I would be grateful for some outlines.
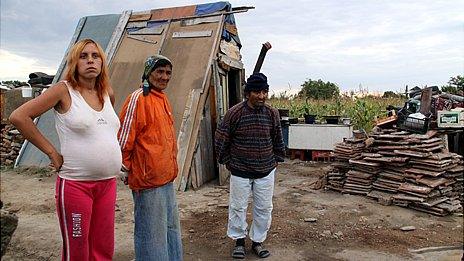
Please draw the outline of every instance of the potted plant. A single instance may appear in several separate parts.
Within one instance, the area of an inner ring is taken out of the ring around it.
[[[305,123],[308,124],[313,124],[315,123],[316,115],[311,113],[311,107],[308,101],[308,99],[307,98],[304,107],[304,115]]]

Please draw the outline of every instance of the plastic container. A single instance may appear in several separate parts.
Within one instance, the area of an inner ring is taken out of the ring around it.
[[[304,117],[306,125],[307,124],[313,124],[315,123],[316,115],[309,114],[305,114]]]
[[[341,119],[343,124],[346,125],[350,125],[351,123],[351,119],[349,118],[343,118]]]
[[[327,124],[338,124],[339,122],[339,120],[340,116],[324,116],[325,119]]]
[[[22,88],[21,86],[22,97],[25,98],[31,98],[32,96],[33,91],[32,87],[24,86]]]
[[[403,114],[399,114],[398,120],[397,124],[400,129],[408,131],[415,133],[425,134],[428,131],[429,127],[430,118],[428,117],[421,119],[407,116]]]

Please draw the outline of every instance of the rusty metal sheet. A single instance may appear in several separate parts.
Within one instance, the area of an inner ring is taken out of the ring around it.
[[[426,158],[432,155],[432,153],[426,153],[410,150],[394,150],[394,153],[398,155],[402,155],[409,156],[413,157]]]
[[[151,20],[163,20],[176,19],[184,17],[188,17],[195,16],[195,13],[196,5],[190,5],[192,6],[177,7],[160,9],[156,9],[151,11]]]
[[[371,167],[378,167],[382,165],[378,163],[369,162],[361,160],[357,160],[351,159],[349,161],[350,164],[354,164],[363,165]]]
[[[452,162],[452,160],[450,159],[437,160],[431,159],[414,159],[413,161],[416,163],[420,163],[436,165],[444,165],[451,164]]]
[[[428,185],[426,186],[434,188],[446,183],[447,181],[447,179],[443,178],[434,179],[432,178],[424,178],[426,177],[418,179],[415,181],[421,184]]]
[[[388,163],[392,163],[396,162],[397,163],[403,163],[408,161],[410,159],[407,157],[365,157],[364,160],[373,162]]]
[[[443,146],[445,145],[436,145],[438,146],[427,148],[412,148],[412,149],[422,152],[431,152],[439,150],[445,147]]]
[[[396,145],[409,145],[410,143],[411,142],[405,141],[397,141],[387,140],[383,140],[375,139],[374,144],[379,144]]]
[[[443,140],[441,138],[437,137],[438,138],[434,138],[421,140],[421,143],[433,143],[438,141],[443,142]]]
[[[377,148],[380,150],[407,150],[413,147],[406,145],[392,145],[390,146],[378,146]]]
[[[427,133],[423,134],[411,134],[410,137],[421,139],[422,139],[426,140],[431,138],[435,136],[438,133],[437,130],[428,130]]]
[[[413,145],[415,149],[420,148],[427,148],[434,147],[440,145],[444,144],[443,143],[443,141],[434,141],[436,142],[427,143],[423,143],[415,145]]]
[[[424,170],[420,169],[413,168],[409,168],[404,171],[407,173],[409,173],[417,175],[424,175],[428,176],[437,177],[444,174],[446,172],[444,171],[438,171],[440,172]]]
[[[415,185],[408,183],[404,183],[400,185],[399,190],[423,194],[427,194],[431,192],[433,188],[416,185]]]
[[[440,160],[452,158],[452,154],[450,153],[435,153],[431,155],[430,158],[436,160]]]
[[[416,197],[408,195],[402,194],[397,194],[393,196],[394,199],[401,200],[417,202],[424,202],[425,200],[424,198],[420,197]]]

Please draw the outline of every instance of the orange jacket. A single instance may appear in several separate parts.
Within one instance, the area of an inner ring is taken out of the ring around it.
[[[174,131],[172,110],[166,95],[162,92],[151,90],[147,96],[143,96],[142,87],[127,97],[120,114],[121,127],[118,134],[118,137],[122,152],[123,166],[129,170],[128,182],[131,189],[136,191],[146,189],[162,186],[172,181],[176,178],[178,171],[176,156],[177,156],[177,145]]]

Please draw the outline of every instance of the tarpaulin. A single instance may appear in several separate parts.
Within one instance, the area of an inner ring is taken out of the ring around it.
[[[204,15],[209,14],[220,11],[225,11],[227,12],[232,10],[232,5],[228,2],[214,2],[216,3],[201,4],[196,6],[195,15]],[[242,45],[239,38],[237,35],[232,34],[224,28],[223,32],[222,33],[222,38],[229,42],[231,41],[231,38],[233,38],[237,44],[240,49]],[[228,24],[235,25],[235,21],[234,16],[233,14],[229,14],[225,16],[225,23]]]

